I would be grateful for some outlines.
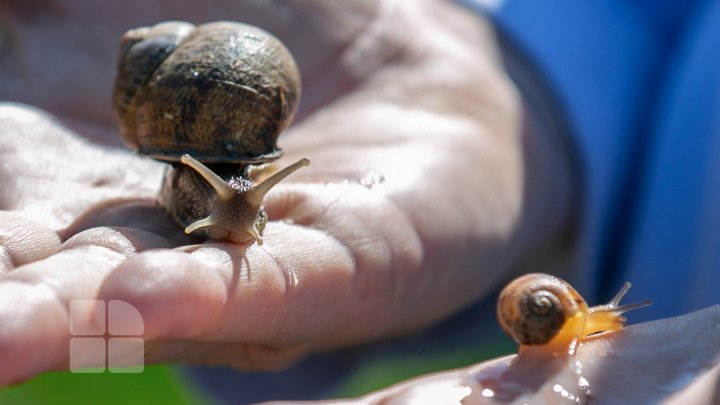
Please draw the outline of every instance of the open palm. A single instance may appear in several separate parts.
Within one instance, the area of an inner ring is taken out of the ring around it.
[[[358,2],[353,6],[317,1],[304,4],[316,14],[276,10],[266,5],[236,5],[215,14],[265,26],[285,40],[299,61],[305,83],[300,118],[279,140],[286,153],[279,166],[307,155],[313,163],[276,187],[264,201],[270,219],[262,245],[203,242],[186,236],[153,202],[162,178],[162,165],[126,151],[89,142],[87,138],[115,144],[113,123],[105,118],[88,119],[110,89],[109,73],[89,78],[99,84],[80,96],[76,107],[63,104],[62,89],[49,85],[43,102],[33,103],[55,113],[58,118],[22,104],[0,105],[0,304],[0,385],[23,380],[43,371],[68,368],[68,304],[75,299],[124,300],[137,308],[144,319],[147,362],[176,361],[230,365],[247,369],[276,368],[314,351],[363,342],[408,331],[441,319],[495,288],[515,265],[536,247],[539,234],[546,242],[561,234],[567,210],[567,176],[558,174],[564,164],[537,146],[528,146],[520,135],[521,108],[517,97],[498,64],[490,31],[480,22],[443,3],[427,2],[389,7],[383,2]],[[98,42],[153,18],[146,14],[137,21],[109,21]],[[102,50],[87,69],[112,70],[113,60]],[[540,220],[536,207],[554,203],[560,209]],[[22,88],[2,98],[34,102]],[[190,18],[172,11],[157,11],[156,19]],[[531,174],[528,165],[546,168]],[[114,49],[116,39],[101,46]]]

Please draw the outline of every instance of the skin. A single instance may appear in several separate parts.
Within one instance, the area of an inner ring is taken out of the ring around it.
[[[430,1],[412,5],[360,2],[340,8],[333,2],[290,3],[280,10],[264,3],[197,10],[160,4],[155,15],[127,11],[142,4],[103,5],[81,1],[63,5],[59,17],[49,4],[39,17],[18,3],[3,6],[21,44],[17,91],[4,86],[2,98],[32,103],[57,116],[23,106],[5,105],[1,112],[3,183],[9,191],[2,207],[8,216],[25,225],[2,230],[13,238],[4,244],[6,263],[0,283],[0,323],[14,326],[0,331],[1,384],[21,381],[47,369],[67,369],[67,304],[74,299],[121,299],[137,307],[144,321],[147,362],[179,361],[229,365],[250,370],[280,368],[312,352],[384,338],[417,329],[443,319],[496,288],[518,262],[551,243],[560,247],[570,211],[570,177],[563,173],[565,162],[540,142],[524,139],[519,129],[522,111],[517,93],[498,65],[491,33],[483,22],[457,8]],[[276,164],[281,168],[306,156],[313,162],[276,186],[263,202],[270,220],[264,232],[264,245],[209,242],[198,245],[153,205],[161,181],[162,165],[120,149],[104,149],[80,139],[83,135],[106,144],[120,142],[108,107],[117,42],[125,29],[168,19],[216,19],[234,17],[265,28],[279,36],[297,58],[304,80],[303,104],[297,122],[280,140],[287,155]],[[73,61],[49,71],[36,58],[49,58],[72,51],[90,66]],[[68,27],[89,18],[99,31],[91,38]],[[40,260],[27,262],[16,259],[25,244],[35,246]],[[524,188],[524,171],[539,174],[531,189]],[[557,216],[540,216],[541,208],[548,205],[559,207]],[[33,235],[58,235],[43,247]],[[117,19],[112,7],[122,7],[130,20]],[[38,346],[58,348],[50,352],[30,350]]]
[[[599,405],[625,403],[661,403],[665,405],[700,404],[716,404],[720,398],[720,347],[717,343],[720,338],[720,306],[714,306],[683,316],[629,326],[620,333],[615,332],[602,334],[583,340],[574,356],[551,356],[546,347],[536,347],[533,351],[521,350],[521,354],[500,358],[465,368],[421,377],[357,399],[327,401],[322,403],[361,405],[380,404],[388,405],[405,404],[420,399],[429,403],[450,404],[565,404],[590,403]],[[704,336],[692,344],[687,344],[687,335]],[[587,389],[579,389],[580,376]]]
[[[557,265],[568,253],[567,235],[574,221],[573,180],[566,157],[528,123],[517,92],[500,67],[492,33],[482,20],[445,2],[334,1],[230,2],[211,7],[188,1],[65,2],[0,0],[0,14],[12,41],[3,45],[0,72],[0,99],[26,103],[0,105],[0,317],[0,386],[20,382],[46,370],[68,369],[68,303],[75,299],[123,300],[135,306],[144,318],[146,361],[226,364],[246,370],[277,369],[313,352],[386,338],[435,323],[491,292],[532,261],[534,268]],[[284,41],[297,60],[303,77],[303,100],[295,123],[279,140],[286,153],[279,168],[307,156],[313,163],[277,185],[263,201],[270,220],[263,235],[264,245],[198,241],[186,235],[153,204],[164,168],[158,163],[123,150],[109,103],[118,40],[127,29],[172,19],[198,22],[232,18],[263,27]]]

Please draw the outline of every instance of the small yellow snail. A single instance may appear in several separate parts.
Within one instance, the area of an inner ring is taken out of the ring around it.
[[[501,293],[498,300],[497,311],[498,319],[504,331],[521,345],[521,349],[536,346],[540,346],[553,352],[572,352],[577,341],[596,333],[606,331],[616,331],[624,327],[626,320],[621,314],[630,310],[650,305],[650,301],[626,305],[618,305],[631,286],[628,282],[608,304],[590,307],[575,289],[566,282],[556,277],[546,274],[534,273],[522,276],[511,282]]]
[[[260,244],[267,217],[262,208],[263,197],[272,186],[310,161],[306,157],[280,171],[258,185],[253,185],[250,176],[251,167],[278,159],[283,153],[276,146],[277,137],[289,124],[298,106],[300,95],[300,76],[294,59],[279,40],[261,29],[240,23],[218,22],[197,26],[184,22],[168,22],[128,31],[121,40],[118,72],[113,91],[113,104],[120,121],[120,130],[126,142],[139,153],[170,163],[157,201],[188,234],[202,229],[209,238],[228,239],[238,243],[253,240]]]

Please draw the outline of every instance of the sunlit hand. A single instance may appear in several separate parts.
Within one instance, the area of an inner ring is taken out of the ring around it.
[[[311,352],[383,338],[434,323],[489,292],[540,245],[547,249],[562,234],[570,204],[564,160],[537,140],[522,138],[522,104],[499,64],[491,32],[481,20],[445,2],[333,1],[290,2],[285,5],[231,3],[211,8],[194,3],[160,2],[148,9],[145,2],[88,3],[78,0],[59,9],[29,10],[16,3],[4,11],[20,46],[13,72],[2,72],[1,99],[28,102],[54,115],[21,105],[0,106],[0,219],[0,385],[20,381],[43,371],[68,368],[68,304],[75,299],[123,300],[138,308],[145,325],[146,362],[183,361],[260,369],[283,366]],[[265,231],[264,245],[204,242],[188,238],[153,202],[162,178],[162,165],[120,149],[101,147],[85,139],[117,146],[108,100],[118,39],[124,30],[169,19],[203,20],[234,19],[263,26],[283,39],[297,58],[303,74],[304,96],[298,121],[279,141],[286,154],[279,167],[306,155],[313,162],[270,192],[264,204],[271,220]],[[44,19],[27,18],[32,12],[43,13]]]

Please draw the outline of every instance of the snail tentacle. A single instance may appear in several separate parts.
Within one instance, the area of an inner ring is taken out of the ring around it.
[[[596,333],[608,331],[616,331],[622,329],[626,324],[626,318],[622,316],[623,313],[650,305],[653,301],[649,300],[631,304],[620,305],[620,302],[632,286],[631,282],[626,282],[621,289],[608,304],[591,307],[589,310],[584,332],[582,338]]]
[[[185,153],[181,158],[181,162],[189,166],[205,179],[216,192],[217,196],[210,215],[194,222],[185,228],[185,232],[189,234],[198,229],[208,228],[208,234],[215,239],[222,239],[227,237],[237,243],[242,243],[253,238],[258,245],[263,245],[262,232],[267,218],[260,206],[264,197],[269,190],[280,181],[300,168],[309,165],[309,159],[304,158],[277,172],[261,183],[242,190],[234,188],[202,163]]]
[[[181,158],[181,162],[187,165],[193,169],[204,178],[215,191],[219,199],[226,200],[230,199],[237,193],[231,186],[206,166],[189,155],[184,153]]]
[[[206,217],[206,218],[201,219],[192,223],[185,228],[185,230],[184,230],[186,234],[190,234],[196,230],[209,227],[216,225],[214,220],[210,217]]]
[[[623,286],[620,290],[610,302],[609,304],[613,306],[617,307],[621,301],[633,285],[629,282],[625,282]]]
[[[310,165],[310,160],[305,157],[273,174],[273,175],[266,179],[261,183],[256,185],[245,194],[245,199],[250,205],[259,207],[263,199],[269,190],[282,180],[302,167]]]

